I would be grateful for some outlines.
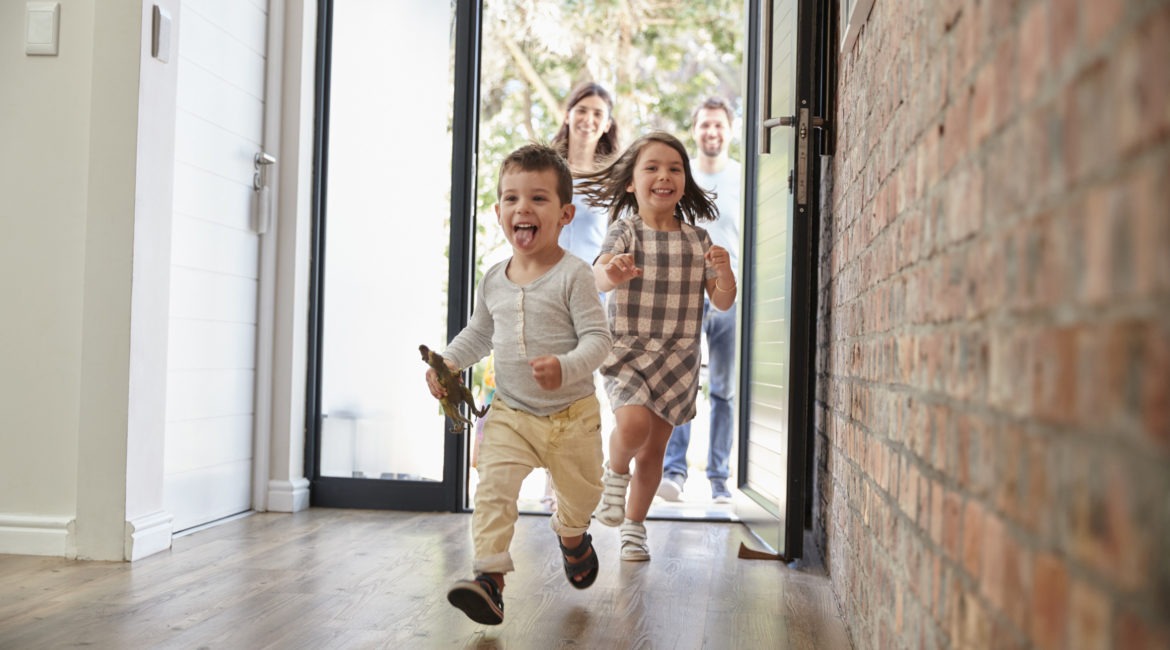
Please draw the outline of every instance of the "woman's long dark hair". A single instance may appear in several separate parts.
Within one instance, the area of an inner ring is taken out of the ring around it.
[[[617,124],[613,117],[613,99],[609,92],[600,84],[593,82],[584,82],[576,86],[568,97],[565,112],[561,126],[549,144],[566,158],[568,154],[568,144],[570,128],[567,116],[580,101],[591,96],[596,96],[600,98],[606,103],[609,113],[609,126],[599,139],[595,153],[595,163],[603,164],[617,154],[619,147],[619,134]]]
[[[685,173],[685,183],[683,195],[675,207],[675,217],[681,221],[694,225],[697,221],[714,221],[718,215],[718,210],[713,201],[714,195],[700,187],[693,178],[688,154],[683,144],[675,136],[663,131],[654,131],[639,138],[623,153],[608,166],[596,172],[582,176],[584,181],[575,191],[584,197],[587,203],[595,207],[608,208],[610,224],[627,212],[636,213],[638,206],[635,194],[626,190],[632,182],[638,157],[643,149],[651,143],[662,143],[676,150],[681,156]]]

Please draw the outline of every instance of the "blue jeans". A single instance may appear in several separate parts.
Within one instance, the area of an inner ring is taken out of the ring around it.
[[[712,479],[718,478],[726,480],[730,476],[729,465],[732,442],[732,402],[735,392],[736,373],[735,352],[736,330],[736,306],[725,312],[720,312],[705,301],[703,331],[707,338],[708,354],[708,375],[710,392],[710,438],[707,468],[707,478]],[[686,456],[690,439],[691,423],[687,422],[674,428],[665,453],[664,462],[664,474],[675,474],[686,478],[687,472]]]

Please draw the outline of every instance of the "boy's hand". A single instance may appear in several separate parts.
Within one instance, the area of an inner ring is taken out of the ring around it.
[[[607,277],[615,286],[621,284],[642,274],[642,270],[635,265],[635,260],[633,254],[627,253],[623,253],[615,256],[607,262],[604,268]]]
[[[428,368],[426,372],[426,379],[427,385],[433,397],[441,399],[447,396],[447,391],[439,380],[437,372],[432,368]],[[457,378],[461,381],[461,377],[458,376],[459,369],[455,367],[449,362],[444,360],[445,364]]]
[[[562,375],[560,363],[555,355],[544,355],[528,361],[533,371],[533,377],[540,387],[546,390],[557,390],[562,384]]]

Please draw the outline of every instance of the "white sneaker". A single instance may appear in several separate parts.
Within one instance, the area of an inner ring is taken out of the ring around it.
[[[611,471],[606,461],[603,479],[603,490],[601,502],[595,510],[594,515],[600,523],[611,527],[620,525],[625,518],[625,510],[626,492],[631,476],[630,474],[617,474]]]
[[[660,497],[669,502],[680,502],[683,490],[683,482],[681,476],[674,474],[665,474],[662,479],[656,493]]]
[[[621,542],[620,553],[620,559],[624,561],[648,561],[650,558],[645,527],[643,523],[625,519],[620,527],[620,538]]]
[[[726,479],[714,478],[710,479],[713,502],[721,504],[732,503],[732,496],[726,485]]]

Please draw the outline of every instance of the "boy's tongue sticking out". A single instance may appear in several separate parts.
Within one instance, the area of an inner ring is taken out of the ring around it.
[[[537,229],[536,225],[527,224],[517,225],[514,229],[514,244],[519,247],[527,247],[533,243]]]

